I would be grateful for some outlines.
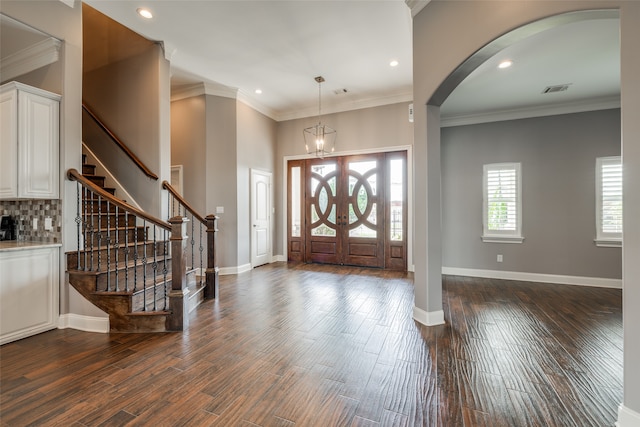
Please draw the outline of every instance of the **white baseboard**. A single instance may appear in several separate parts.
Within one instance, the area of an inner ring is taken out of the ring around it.
[[[614,426],[619,427],[640,427],[640,413],[634,411],[628,408],[621,404],[618,409],[618,419]]]
[[[284,255],[276,255],[272,256],[272,263],[277,262],[285,262],[287,261],[287,257]]]
[[[429,326],[433,326],[440,325],[445,323],[444,318],[444,312],[441,310],[433,312],[427,312],[415,306],[413,308],[413,318],[420,323]]]
[[[88,332],[108,333],[110,329],[109,318],[86,316],[70,313],[66,314],[59,315],[58,328],[61,329],[71,328]]]
[[[487,278],[511,280],[535,282],[587,286],[613,288],[622,289],[622,279],[601,278],[547,274],[505,271],[460,268],[452,267],[442,267],[442,274],[463,276]]]
[[[252,268],[251,264],[249,263],[243,265],[232,267],[223,267],[219,268],[219,275],[231,275],[243,273],[251,270]]]

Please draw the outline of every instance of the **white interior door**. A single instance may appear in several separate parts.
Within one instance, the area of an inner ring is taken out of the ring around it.
[[[270,262],[272,249],[271,240],[271,173],[255,170],[251,170],[251,259],[252,267],[256,267]]]

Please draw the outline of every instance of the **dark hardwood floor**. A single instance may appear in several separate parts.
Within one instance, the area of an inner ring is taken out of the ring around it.
[[[356,268],[276,263],[236,276],[221,276],[220,300],[203,303],[192,315],[190,329],[184,333],[144,334],[101,334],[58,329],[0,347],[0,417],[2,426],[183,426],[563,426],[613,426],[622,396],[622,335],[620,290],[445,276],[443,293],[446,325],[428,328],[412,321],[413,295],[412,277],[405,274]]]

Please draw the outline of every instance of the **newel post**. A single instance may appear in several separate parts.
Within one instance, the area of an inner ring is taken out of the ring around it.
[[[207,299],[213,299],[218,298],[219,284],[219,275],[217,263],[216,243],[217,227],[217,223],[218,217],[214,215],[209,215],[205,218],[207,229],[207,265],[205,273],[206,285],[204,291],[204,297]]]
[[[189,324],[187,303],[189,291],[187,287],[186,274],[187,223],[189,221],[186,217],[176,216],[168,220],[171,225],[171,249],[172,285],[169,295],[169,307],[172,314],[167,317],[166,326],[167,330],[174,331],[179,331],[186,330]]]

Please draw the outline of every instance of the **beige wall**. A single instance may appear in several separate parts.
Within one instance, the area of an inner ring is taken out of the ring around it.
[[[201,95],[171,102],[171,165],[183,165],[183,197],[201,214],[205,214],[206,202],[206,182],[204,178],[206,169],[206,145],[205,96]]]
[[[238,216],[237,222],[238,226],[238,263],[238,267],[251,263],[251,220],[250,216],[251,206],[250,174],[252,169],[257,169],[264,172],[274,172],[276,166],[275,159],[275,151],[277,128],[276,122],[243,103],[238,101],[237,106],[237,170]],[[274,241],[275,230],[272,228],[272,245]]]
[[[640,59],[637,53],[637,42],[640,38],[640,1],[555,1],[551,2],[529,1],[432,1],[415,17],[413,22],[415,135],[415,193],[426,195],[425,203],[415,205],[416,241],[424,238],[424,245],[415,245],[415,258],[425,261],[420,269],[416,260],[415,285],[415,308],[429,314],[442,310],[440,269],[442,251],[438,224],[430,215],[439,215],[440,208],[439,133],[439,106],[427,106],[432,95],[453,71],[475,52],[501,35],[528,23],[560,13],[601,8],[620,9],[621,29],[622,149],[625,174],[624,191],[624,218],[640,218],[640,123],[637,119],[640,115]],[[624,373],[624,399],[620,427],[638,425],[640,409],[640,370],[634,368],[640,358],[640,342],[636,339],[640,331],[640,313],[637,309],[640,304],[640,235],[640,223],[634,220],[625,222],[623,256],[623,285],[625,366]],[[631,421],[625,421],[624,408],[636,413],[629,415]]]
[[[167,154],[170,152],[169,123],[161,120],[162,108],[170,109],[169,99],[161,103],[162,94],[169,91],[169,83],[160,78],[164,72],[168,75],[168,64],[159,45],[151,45],[144,53],[97,69],[84,74],[83,99],[109,129],[155,174],[162,177],[168,177],[169,157],[163,160],[161,146],[166,145]],[[160,191],[162,179],[157,180],[147,177],[114,143],[107,139],[98,141],[88,138],[85,142],[142,208],[153,215],[163,217]],[[163,141],[162,126],[166,126],[166,141]],[[161,90],[165,84],[167,90]]]

